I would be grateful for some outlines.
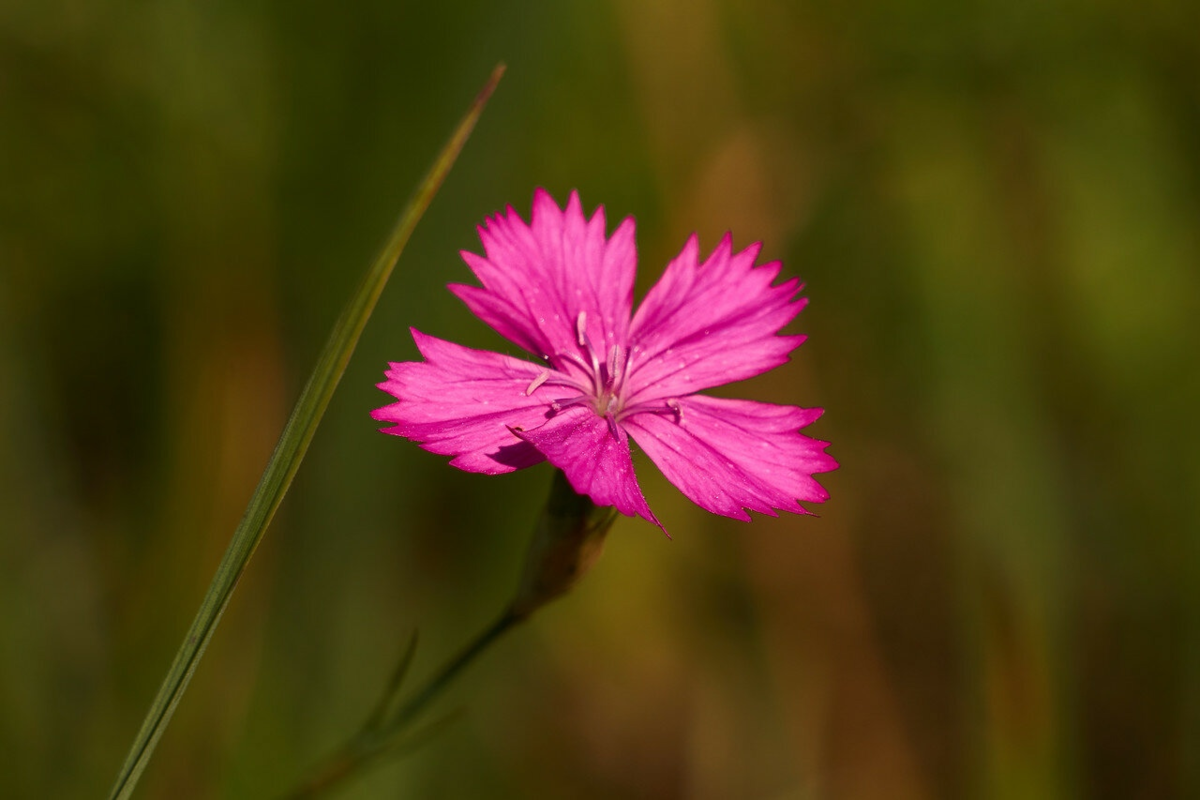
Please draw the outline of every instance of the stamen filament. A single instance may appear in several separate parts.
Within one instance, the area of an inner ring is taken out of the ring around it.
[[[640,403],[622,408],[617,414],[617,421],[641,413],[664,414],[675,415],[677,423],[682,421],[683,409],[679,402],[676,398],[671,398],[664,401],[659,401]]]
[[[567,352],[569,353],[563,353],[559,356],[562,360],[573,364],[585,372],[587,372],[589,368],[587,364],[577,354]]]
[[[584,394],[571,398],[561,399],[555,400],[550,403],[551,408],[556,412],[560,411],[566,408],[581,404],[581,403],[590,402],[592,398],[588,395]]]

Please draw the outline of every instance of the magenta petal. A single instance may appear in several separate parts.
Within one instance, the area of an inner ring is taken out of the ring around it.
[[[572,191],[566,208],[561,210],[547,192],[540,189],[535,193],[531,222],[528,226],[510,206],[506,214],[493,216],[479,231],[486,255],[461,254],[483,287],[453,285],[449,288],[480,318],[500,333],[537,357],[584,353],[579,344],[579,322],[582,314],[584,332],[597,350],[606,354],[613,344],[627,344],[636,260],[633,219],[627,218],[609,239],[602,206],[589,220],[584,216],[578,194]]]
[[[622,425],[671,482],[691,500],[711,512],[748,521],[747,509],[773,515],[775,509],[807,514],[797,501],[821,503],[829,496],[812,475],[836,469],[837,462],[823,451],[828,443],[802,435],[798,431],[821,415],[821,409],[810,409],[696,395],[677,399],[679,414],[640,413],[622,420]]]
[[[379,387],[395,396],[399,402],[372,411],[373,419],[394,424],[382,431],[415,440],[427,451],[453,456],[452,465],[465,470],[490,474],[509,472],[544,460],[539,451],[511,434],[509,426],[531,427],[543,424],[549,401],[544,387],[527,396],[526,391],[545,370],[542,366],[497,353],[475,350],[412,330],[413,336],[425,362],[392,363]]]
[[[777,336],[778,331],[799,313],[806,301],[792,301],[801,288],[797,278],[772,286],[781,269],[778,261],[755,267],[759,244],[733,254],[731,238],[728,233],[705,262],[698,262],[698,242],[694,235],[688,239],[681,253],[669,264],[660,280],[651,288],[635,314],[629,334],[633,347],[630,403],[687,394],[761,374],[788,361],[788,354],[805,339],[801,336]]]
[[[577,493],[588,495],[597,506],[614,506],[626,516],[640,516],[658,526],[662,527],[651,511],[636,480],[628,438],[625,432],[594,413],[589,407],[575,407],[566,409],[552,417],[539,428],[513,432],[535,447],[556,467],[562,470]]]

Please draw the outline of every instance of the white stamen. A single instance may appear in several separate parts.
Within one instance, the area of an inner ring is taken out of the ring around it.
[[[525,392],[526,396],[532,395],[550,376],[550,372],[548,370],[544,370],[534,378],[526,389]]]
[[[617,370],[620,362],[620,345],[614,344],[609,351],[608,360],[608,382],[610,386],[615,386],[618,382]]]
[[[682,422],[683,411],[682,407],[677,399],[673,398],[667,400],[667,405],[675,415],[677,422]]]
[[[586,312],[581,311],[577,318],[576,331],[577,329],[577,340],[580,347],[587,347],[586,324]]]

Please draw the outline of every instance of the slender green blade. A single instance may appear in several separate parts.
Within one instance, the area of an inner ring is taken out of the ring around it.
[[[387,241],[338,320],[287,423],[257,487],[225,553],[194,620],[135,739],[110,795],[111,800],[130,796],[184,692],[249,561],[289,487],[364,328],[403,248],[452,166],[504,71],[502,63],[494,71],[423,179],[393,229]]]

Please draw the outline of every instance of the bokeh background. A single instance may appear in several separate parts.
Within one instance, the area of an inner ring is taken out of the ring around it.
[[[1147,798],[1200,796],[1200,17],[1194,3],[701,0],[497,3],[5,1],[0,21],[0,796],[93,798],[107,792],[330,326],[420,175],[496,61],[510,70],[397,269],[300,472],[143,780],[140,797],[259,797],[279,795],[362,722],[414,628],[422,633],[415,673],[423,675],[498,611],[513,585],[528,531],[550,481],[546,466],[497,479],[461,473],[407,442],[378,434],[369,416],[386,361],[415,358],[408,325],[481,347],[508,348],[443,289],[469,276],[457,250],[478,247],[474,226],[509,203],[526,214],[535,186],[637,219],[642,293],[692,230],[709,249],[727,229],[805,279],[811,304],[793,327],[811,337],[788,365],[731,393],[828,409],[812,430],[841,462],[819,517],[730,521],[701,513],[647,466],[642,483],[674,540],[639,521],[620,520],[601,562],[577,590],[501,643],[440,706],[467,713],[425,748],[354,783],[345,798]]]

